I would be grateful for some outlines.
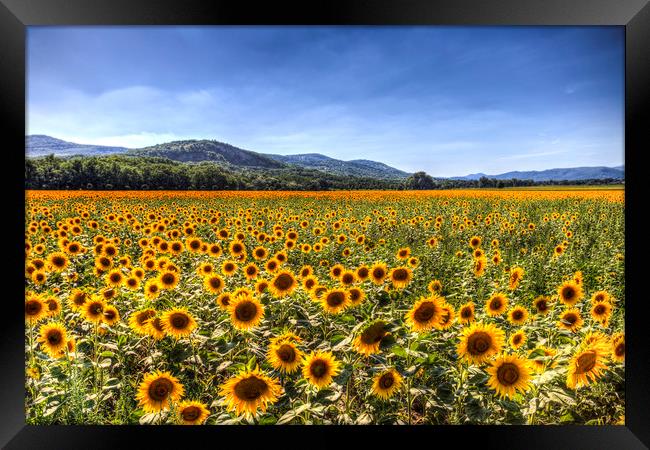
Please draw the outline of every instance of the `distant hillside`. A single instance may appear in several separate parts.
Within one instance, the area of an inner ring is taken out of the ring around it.
[[[347,161],[338,160],[318,153],[308,153],[310,154],[287,155],[267,155],[278,161],[306,168],[319,170],[338,175],[371,177],[385,179],[403,179],[409,176],[409,173],[394,168],[382,163],[363,159]]]
[[[286,167],[286,165],[266,155],[247,150],[240,149],[231,145],[212,140],[189,140],[185,141],[176,141],[143,148],[130,150],[127,154],[130,155],[152,157],[162,157],[181,162],[196,162],[211,161],[224,164],[228,164],[237,167],[278,168]]]
[[[26,154],[31,157],[38,157],[53,154],[57,156],[68,156],[77,155],[92,156],[125,153],[128,149],[123,147],[101,146],[80,144],[69,142],[44,135],[31,135],[26,137]]]
[[[592,167],[560,168],[539,171],[515,171],[494,175],[487,175],[482,173],[472,174],[461,177],[452,177],[452,179],[465,180],[477,180],[482,177],[493,178],[499,180],[509,180],[514,178],[522,180],[532,180],[536,182],[554,180],[558,181],[563,180],[571,181],[591,179],[605,179],[609,178],[620,179],[625,179],[625,166],[611,167],[597,166],[599,167]]]

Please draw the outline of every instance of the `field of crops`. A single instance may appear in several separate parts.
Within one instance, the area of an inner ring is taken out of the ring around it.
[[[570,190],[565,191],[301,192],[132,192],[27,191],[25,218],[25,409],[28,424],[599,424],[624,424],[625,293],[623,190]]]

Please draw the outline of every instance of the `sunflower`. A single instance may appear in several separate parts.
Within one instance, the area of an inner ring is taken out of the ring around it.
[[[148,319],[144,325],[144,327],[146,330],[147,334],[154,338],[156,340],[160,340],[164,338],[166,334],[164,328],[163,323],[160,317],[155,317]]]
[[[378,320],[368,326],[357,336],[353,342],[353,346],[358,353],[368,356],[372,354],[379,353],[379,350],[382,339],[388,335],[388,326],[385,322]]]
[[[189,336],[197,326],[195,319],[183,308],[174,308],[164,312],[161,316],[162,325],[165,333],[179,339],[179,338]]]
[[[406,322],[410,327],[412,331],[421,332],[430,330],[431,328],[438,327],[443,314],[443,299],[440,297],[431,296],[433,297],[421,297],[405,315]]]
[[[105,278],[106,284],[112,287],[118,287],[122,285],[125,278],[123,273],[122,273],[121,269],[114,269],[109,271]]]
[[[282,340],[271,344],[268,350],[267,357],[269,362],[274,369],[287,373],[292,373],[299,369],[299,367],[302,363],[303,356],[301,351],[297,347],[295,343],[288,340]]]
[[[210,413],[206,405],[203,403],[196,401],[183,401],[178,404],[177,410],[178,418],[181,424],[186,425],[200,425],[204,423],[208,417]]]
[[[348,307],[350,303],[349,294],[347,291],[340,289],[327,289],[322,295],[320,301],[323,308],[326,312],[333,314],[337,314],[341,312]],[[315,289],[313,292],[315,293]]]
[[[265,312],[264,307],[253,295],[239,295],[230,300],[227,310],[229,310],[231,322],[236,329],[241,330],[248,330],[258,325],[264,316]]]
[[[520,330],[511,335],[511,336],[509,340],[510,346],[514,349],[518,349],[524,345],[527,339],[525,332],[522,330]]]
[[[159,296],[161,291],[161,287],[157,279],[150,279],[145,283],[144,290],[145,299],[152,300]]]
[[[148,334],[148,321],[156,316],[156,310],[149,308],[147,309],[139,310],[132,313],[129,317],[128,321],[129,327],[139,334],[144,335]]]
[[[443,330],[450,328],[453,324],[456,314],[454,309],[452,305],[445,303],[443,303],[442,307],[442,311],[438,325],[436,328]]]
[[[31,278],[32,280],[36,285],[40,285],[44,284],[47,279],[47,276],[45,272],[41,270],[36,270],[31,274]]]
[[[356,269],[355,274],[357,278],[360,282],[362,282],[368,279],[370,275],[370,269],[365,265],[361,265]]]
[[[550,311],[551,307],[549,304],[550,300],[550,298],[546,296],[540,295],[533,300],[533,304],[538,314],[542,315],[546,315]]]
[[[411,254],[411,249],[408,247],[404,247],[406,248],[400,248],[397,252],[395,257],[399,260],[405,260],[409,258]]]
[[[496,358],[486,370],[490,377],[488,381],[488,386],[496,391],[497,394],[502,398],[506,397],[511,398],[515,395],[517,391],[523,393],[531,388],[530,379],[531,381],[531,368],[527,359],[514,355],[501,355]]]
[[[475,249],[481,246],[482,240],[479,236],[472,236],[469,241],[469,246],[474,249]]]
[[[492,356],[500,352],[504,341],[504,331],[491,324],[486,324],[476,323],[468,327],[464,328],[461,333],[460,343],[457,346],[457,352],[458,356],[471,363],[480,364],[486,361]]]
[[[60,272],[64,270],[68,267],[69,263],[68,257],[64,253],[60,252],[52,252],[47,258],[48,267],[51,271]]]
[[[625,337],[624,333],[619,333],[612,336],[611,341],[611,357],[613,361],[619,362],[623,362],[625,359]]]
[[[120,316],[118,311],[113,305],[109,305],[104,308],[102,321],[108,325],[112,326],[120,321]]]
[[[353,284],[357,281],[355,272],[351,270],[346,270],[341,273],[341,274],[339,278],[340,283],[344,286],[349,286]]]
[[[345,269],[341,264],[337,264],[333,266],[330,269],[329,273],[331,278],[337,280],[341,275]]]
[[[35,294],[30,295],[26,296],[25,303],[25,319],[28,323],[32,324],[36,323],[48,315],[48,310],[47,306],[43,301],[39,295]]]
[[[238,267],[236,263],[233,261],[227,260],[222,263],[221,269],[222,267],[222,273],[226,276],[232,276],[237,271]]]
[[[179,273],[172,271],[167,270],[163,272],[158,276],[158,282],[160,286],[164,289],[170,290],[175,288],[180,281]]]
[[[478,257],[480,258],[476,258],[475,257],[473,270],[476,277],[480,277],[484,275],[485,269],[487,265],[487,259],[484,257]]]
[[[273,273],[279,269],[280,263],[277,259],[273,258],[270,258],[265,264],[265,270],[270,273]]]
[[[583,350],[576,352],[569,362],[566,384],[571,389],[578,389],[579,387],[588,385],[591,381],[595,381],[602,375],[602,371],[606,368],[604,361],[607,355],[601,350],[600,346],[591,346]]]
[[[42,325],[40,329],[40,336],[38,340],[42,345],[44,351],[54,358],[58,358],[66,346],[67,341],[65,328],[62,324],[54,322]]]
[[[577,308],[572,308],[564,311],[560,317],[560,321],[558,323],[559,327],[573,332],[577,332],[582,326],[584,322]]]
[[[523,278],[524,272],[523,268],[520,267],[516,267],[511,270],[509,280],[509,289],[511,290],[515,290],[518,286],[522,278]]]
[[[392,368],[373,377],[372,394],[385,400],[391,397],[398,391],[402,384],[402,376],[394,369]]]
[[[529,314],[527,309],[519,305],[514,306],[508,313],[508,319],[512,324],[517,325],[523,325],[528,319]]]
[[[220,387],[220,395],[225,395],[228,408],[228,410],[235,410],[238,415],[242,413],[249,415],[254,415],[259,407],[265,413],[267,404],[276,402],[282,391],[280,384],[274,379],[262,374],[257,367],[254,371],[243,372],[236,376],[230,379]]]
[[[333,377],[337,376],[340,370],[340,364],[330,352],[315,351],[311,353],[305,358],[302,371],[304,378],[308,380],[308,382],[318,388],[322,388],[330,385],[332,381]]]
[[[388,270],[386,264],[381,262],[376,262],[370,269],[370,277],[374,284],[381,285],[384,281],[388,273]]]
[[[396,289],[401,289],[407,286],[413,278],[411,269],[407,267],[398,267],[394,268],[389,272],[388,277],[392,283],[393,287]]]
[[[254,263],[251,263],[246,266],[245,266],[243,271],[245,276],[247,280],[252,280],[256,279],[259,274],[259,270],[258,266]]]
[[[204,278],[203,286],[207,291],[211,293],[216,294],[220,293],[224,288],[225,284],[223,279],[217,274],[213,274]]]
[[[319,281],[315,276],[312,275],[305,277],[302,280],[302,285],[305,290],[309,292],[310,291],[319,284]]]
[[[229,247],[229,251],[232,257],[235,258],[241,257],[246,251],[246,247],[245,247],[244,243],[238,240],[235,240],[230,243]]]
[[[271,281],[269,285],[269,289],[276,298],[282,298],[289,295],[294,291],[298,284],[297,280],[292,272],[288,270],[282,270],[277,273]]]
[[[255,292],[259,295],[261,295],[268,290],[269,285],[269,281],[265,279],[258,279],[256,283],[255,284]]]
[[[59,301],[56,297],[48,297],[43,300],[47,308],[48,316],[52,317],[60,313],[61,311],[61,305]]]
[[[427,288],[429,292],[436,295],[440,295],[442,292],[443,287],[441,281],[436,279],[430,282],[427,286]]]
[[[559,298],[564,304],[568,306],[572,306],[576,304],[583,296],[582,285],[576,283],[572,280],[564,283],[560,285],[557,292]]]
[[[97,296],[92,296],[90,300],[86,301],[82,307],[82,313],[85,319],[91,322],[98,323],[102,321],[104,317],[103,312],[106,306],[105,302],[101,298]]]
[[[353,306],[359,305],[365,299],[365,295],[364,291],[357,287],[353,287],[348,290],[348,296],[350,301],[350,305]]]
[[[469,324],[475,321],[475,306],[474,302],[470,301],[460,307],[459,314],[459,322],[464,325]]]
[[[170,403],[177,402],[181,399],[184,394],[184,388],[177,378],[173,376],[168,372],[157,371],[145,375],[144,379],[140,385],[136,397],[140,405],[145,412],[157,412],[163,410],[169,409]]]
[[[603,326],[607,326],[612,313],[613,307],[609,302],[605,301],[593,303],[590,313],[593,319],[598,322]]]
[[[612,298],[611,300],[611,295],[606,291],[600,290],[602,291],[597,291],[592,295],[591,299],[591,303],[606,302],[610,302],[611,304]]]
[[[502,314],[506,311],[508,304],[508,300],[504,294],[500,293],[495,293],[487,300],[485,305],[486,309],[488,315],[494,317]]]
[[[298,277],[302,279],[313,275],[314,273],[313,267],[310,265],[304,265],[300,270],[298,274]]]

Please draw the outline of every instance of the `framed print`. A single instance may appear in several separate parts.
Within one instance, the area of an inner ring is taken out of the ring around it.
[[[647,115],[650,6],[644,0],[616,2],[366,2],[360,1],[246,5],[225,2],[2,1],[1,94],[9,160],[5,202],[7,210],[8,283],[25,302],[23,324],[13,314],[5,326],[2,443],[6,448],[113,448],[138,439],[163,448],[241,438],[253,445],[360,439],[378,443],[447,437],[457,443],[519,448],[648,448],[648,353],[643,285],[645,227],[641,155]]]

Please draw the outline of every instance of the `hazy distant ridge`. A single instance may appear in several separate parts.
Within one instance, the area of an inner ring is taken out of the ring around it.
[[[487,175],[483,173],[471,174],[466,176],[456,177],[451,177],[452,179],[467,180],[477,180],[482,177],[493,178],[499,180],[505,180],[514,179],[539,181],[560,180],[566,180],[570,181],[592,179],[605,179],[609,178],[620,179],[625,179],[625,170],[624,165],[615,167],[606,167],[602,166],[592,167],[557,168],[540,171],[515,171],[494,175]]]

